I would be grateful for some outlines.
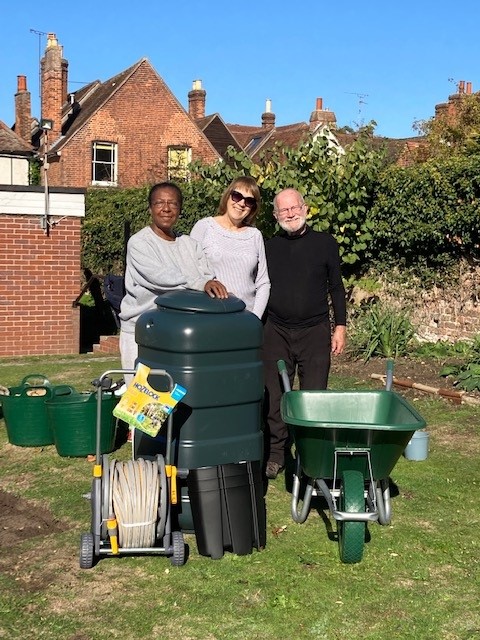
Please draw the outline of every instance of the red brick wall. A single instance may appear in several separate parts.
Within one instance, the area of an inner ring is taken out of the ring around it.
[[[0,215],[0,357],[12,356],[79,353],[79,308],[72,308],[72,303],[76,298],[81,288],[80,257],[80,240],[81,218],[65,218],[46,235],[40,227],[40,217],[24,215]]]
[[[118,187],[144,186],[167,178],[167,150],[169,145],[184,145],[192,148],[192,160],[201,159],[206,162],[213,162],[218,159],[218,155],[186,113],[160,77],[156,73],[148,62],[144,61],[112,98],[97,111],[62,149],[60,158],[50,162],[49,181],[51,186],[90,187],[92,175],[92,142],[96,140],[118,143]]]
[[[453,342],[469,340],[480,334],[480,267],[472,267],[465,261],[459,265],[459,282],[455,285],[440,288],[435,286],[429,289],[422,289],[411,286],[398,285],[394,282],[383,282],[381,290],[375,294],[368,293],[361,290],[354,290],[349,301],[355,307],[375,297],[386,303],[388,307],[407,313],[416,331],[417,336],[421,341],[434,342],[439,340]]]

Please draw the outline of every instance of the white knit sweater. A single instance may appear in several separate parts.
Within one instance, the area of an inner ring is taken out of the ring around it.
[[[253,227],[246,227],[239,231],[230,231],[225,229],[211,216],[198,221],[193,227],[190,236],[197,240],[207,257],[209,263],[217,279],[224,284],[229,292],[244,301],[247,309],[261,318],[267,305],[270,289],[270,282],[268,274],[263,237],[259,230]]]

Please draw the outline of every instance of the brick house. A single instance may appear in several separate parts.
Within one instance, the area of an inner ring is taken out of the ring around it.
[[[68,63],[63,57],[63,47],[59,45],[55,34],[49,33],[45,53],[41,61],[42,120],[49,122],[48,142],[40,127],[33,135],[33,144],[43,152],[44,145],[48,143],[48,182],[53,187],[136,187],[167,179],[185,178],[185,166],[192,160],[200,159],[209,163],[221,159],[219,153],[185,110],[145,57],[129,68],[104,82],[94,81],[73,93],[68,93]],[[31,121],[31,115],[26,108],[16,110],[16,129],[29,133],[25,123]]]
[[[15,96],[15,120],[14,131],[0,122],[0,285],[1,331],[0,356],[78,353],[80,338],[79,309],[73,304],[81,290],[81,226],[85,211],[85,187],[125,187],[140,186],[169,178],[185,178],[185,164],[196,159],[214,163],[222,156],[181,105],[145,58],[106,82],[94,81],[73,94],[68,92],[68,64],[54,34],[49,34],[41,68],[42,115],[39,121],[32,118],[30,97],[25,76],[18,76],[18,87]],[[28,163],[36,148],[43,163],[43,187],[28,186]]]
[[[0,121],[0,184],[19,185],[29,185],[29,159],[35,154],[32,145]]]
[[[261,126],[251,126],[236,124],[227,124],[228,128],[239,142],[246,153],[254,160],[263,152],[267,152],[278,144],[287,147],[295,147],[300,143],[326,132],[333,146],[340,148],[336,133],[336,117],[333,111],[323,108],[323,98],[317,98],[315,107],[310,116],[309,122],[302,122],[276,127],[276,115],[271,111],[272,105],[270,100],[266,99],[265,111],[261,117]]]
[[[48,195],[48,217],[44,187],[29,186],[29,160],[34,156],[34,149],[27,140],[31,134],[32,124],[30,119],[23,123],[25,128],[16,127],[15,132],[0,121],[0,335],[0,357],[79,352],[79,309],[72,306],[80,286],[80,236],[81,220],[84,215],[84,190],[51,189]],[[19,76],[15,107],[30,111],[30,96],[26,88],[26,78]]]
[[[258,159],[261,154],[266,154],[277,145],[293,148],[320,135],[327,135],[331,146],[337,149],[341,152],[357,140],[359,134],[355,132],[349,133],[337,129],[336,113],[324,107],[323,98],[318,97],[308,122],[300,122],[276,127],[276,117],[272,110],[271,100],[266,101],[265,112],[261,115],[261,126],[250,126],[238,124],[227,124],[228,129],[233,134],[247,154],[254,160]],[[402,164],[402,159],[410,152],[421,144],[422,138],[393,139],[373,135],[370,140],[372,148],[377,149],[384,148],[386,152],[387,162],[392,163]]]

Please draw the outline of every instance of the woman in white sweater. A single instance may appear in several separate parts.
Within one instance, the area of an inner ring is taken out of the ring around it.
[[[201,246],[215,275],[226,287],[228,291],[245,302],[246,308],[261,319],[269,299],[270,285],[265,255],[264,241],[260,231],[253,226],[261,204],[260,191],[254,179],[250,177],[240,177],[233,181],[222,195],[216,216],[203,218],[195,224],[190,234]]]

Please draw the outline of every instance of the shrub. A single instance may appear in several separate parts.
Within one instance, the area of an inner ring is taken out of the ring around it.
[[[480,333],[474,339],[470,346],[468,358],[469,362],[459,365],[445,365],[439,374],[443,377],[452,376],[456,378],[455,385],[466,391],[480,391]]]
[[[480,255],[480,156],[456,157],[441,161],[432,161],[406,168],[391,167],[382,174],[377,186],[374,205],[369,215],[373,230],[373,238],[368,250],[368,259],[385,267],[395,265],[403,269],[410,269],[422,278],[422,282],[436,280],[442,282],[439,276],[462,258],[477,259]]]

